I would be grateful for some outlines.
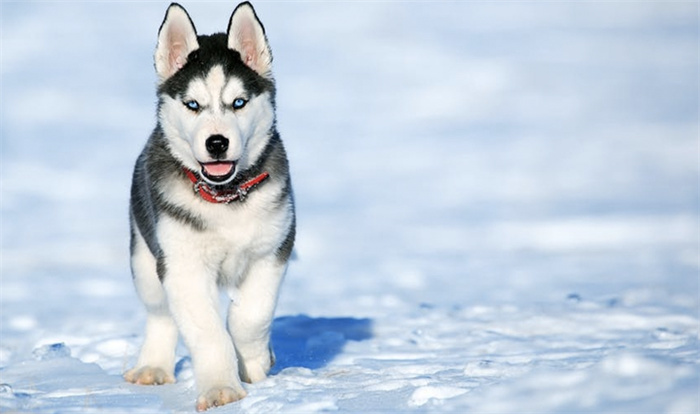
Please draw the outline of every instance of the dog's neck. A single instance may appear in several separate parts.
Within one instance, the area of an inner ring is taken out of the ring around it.
[[[202,199],[211,203],[224,204],[229,204],[236,201],[240,202],[244,201],[249,192],[266,180],[271,175],[267,172],[263,172],[249,180],[237,185],[220,187],[211,186],[202,179],[199,174],[189,169],[183,167],[184,173],[193,184],[194,192],[198,194]]]

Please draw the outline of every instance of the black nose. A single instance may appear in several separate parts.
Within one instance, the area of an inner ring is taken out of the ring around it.
[[[208,138],[205,143],[206,148],[210,155],[214,158],[220,158],[224,157],[229,145],[229,140],[225,137],[221,135],[213,135]]]

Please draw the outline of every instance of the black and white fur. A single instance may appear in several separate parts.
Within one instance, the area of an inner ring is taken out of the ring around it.
[[[145,338],[136,366],[124,374],[126,381],[139,384],[161,384],[174,382],[175,347],[180,333],[191,354],[199,396],[195,407],[200,411],[241,399],[247,394],[240,381],[255,382],[265,379],[275,360],[269,342],[274,310],[295,237],[295,213],[287,157],[276,128],[275,111],[275,85],[271,73],[272,58],[263,27],[250,3],[239,4],[230,18],[227,33],[199,37],[187,12],[178,4],[172,3],[160,28],[155,56],[155,67],[159,79],[157,124],[136,163],[133,176],[130,207],[131,235],[131,266],[136,289],[148,312]],[[182,167],[198,173],[214,188],[233,188],[266,170],[271,175],[242,201],[225,204],[211,204],[195,193]],[[219,287],[230,295],[226,330],[219,311]]]

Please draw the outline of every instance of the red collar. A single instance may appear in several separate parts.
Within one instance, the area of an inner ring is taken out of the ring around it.
[[[205,200],[212,203],[221,203],[228,204],[238,200],[243,202],[249,191],[258,185],[269,177],[269,173],[264,172],[248,181],[231,189],[217,190],[213,188],[200,178],[197,173],[183,167],[183,170],[194,186],[194,192],[199,194]]]

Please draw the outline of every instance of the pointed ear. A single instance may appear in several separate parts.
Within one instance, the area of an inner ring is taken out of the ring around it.
[[[228,37],[228,47],[239,52],[244,63],[262,76],[269,78],[271,77],[271,69],[272,57],[267,40],[264,29],[253,8],[249,2],[245,2],[238,5],[232,14],[230,19],[227,33]]]
[[[183,7],[173,2],[168,9],[165,17],[158,34],[158,41],[154,57],[156,70],[161,83],[170,77],[186,64],[188,55],[193,51],[199,48],[197,37],[196,30],[189,16]]]

